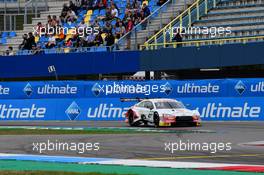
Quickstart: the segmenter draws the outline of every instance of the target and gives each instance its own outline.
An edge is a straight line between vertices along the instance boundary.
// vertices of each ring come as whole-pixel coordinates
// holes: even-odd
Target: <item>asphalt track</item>
[[[98,134],[88,135],[46,135],[36,136],[28,135],[22,136],[0,135],[0,153],[38,154],[37,152],[32,150],[32,143],[41,142],[47,142],[47,140],[61,142],[96,142],[100,143],[100,151],[91,151],[81,154],[69,151],[50,151],[43,153],[49,155],[57,155],[80,156],[94,157],[135,159],[162,160],[200,162],[230,163],[243,164],[255,164],[264,165],[264,145],[254,146],[247,145],[246,143],[260,141],[264,142],[264,122],[204,122],[202,127],[186,127],[160,128],[177,131],[174,133],[125,134],[112,134],[102,135]],[[108,121],[104,122],[79,121],[63,122],[6,122],[1,121],[0,126],[49,126],[86,127],[127,127],[123,122],[112,122]],[[215,153],[210,153],[210,151],[176,151],[173,153],[165,150],[165,143],[178,143],[181,141],[187,143],[226,143],[230,142],[232,149],[229,151],[219,151]],[[191,130],[200,132],[187,132]]]

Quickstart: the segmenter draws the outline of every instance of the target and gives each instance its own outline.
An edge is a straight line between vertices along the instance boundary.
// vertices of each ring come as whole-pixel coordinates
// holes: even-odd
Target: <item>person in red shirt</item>
[[[134,24],[130,17],[128,17],[127,20],[128,20],[126,28],[126,32],[128,33],[129,32],[133,29],[134,25]],[[128,34],[127,37],[127,48],[125,49],[130,49],[131,45],[131,34]]]

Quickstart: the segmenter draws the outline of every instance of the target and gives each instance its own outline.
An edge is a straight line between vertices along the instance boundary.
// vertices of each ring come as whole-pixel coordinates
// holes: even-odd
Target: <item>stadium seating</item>
[[[198,20],[193,20],[191,26],[198,28],[210,28],[214,27],[218,28],[223,27],[225,28],[230,27],[231,33],[227,35],[219,34],[214,35],[216,36],[205,34],[199,34],[195,33],[182,35],[183,46],[206,45],[219,44],[220,42],[214,40],[221,40],[221,44],[229,43],[254,42],[263,42],[264,38],[264,1],[262,0],[257,1],[253,0],[220,0],[216,5],[209,10],[207,14],[202,15]],[[166,46],[167,47],[171,47],[174,45],[166,45],[171,42],[172,42],[172,38],[167,33],[166,38],[166,44],[164,41],[164,37],[161,31],[161,35],[156,35],[157,39],[155,43],[153,38],[146,42],[145,44],[158,43],[164,43],[164,45],[163,46],[153,47],[151,48],[158,48]],[[183,27],[188,27],[188,16],[183,19]],[[179,27],[179,23],[175,23],[174,27]],[[253,38],[246,40],[242,38],[253,37]],[[193,9],[194,12],[197,9]]]

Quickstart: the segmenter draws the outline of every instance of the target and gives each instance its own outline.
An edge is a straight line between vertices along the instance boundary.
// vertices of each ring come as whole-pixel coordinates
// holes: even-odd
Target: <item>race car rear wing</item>
[[[139,102],[148,98],[139,98],[135,97],[137,98],[120,98],[120,101],[123,102]]]

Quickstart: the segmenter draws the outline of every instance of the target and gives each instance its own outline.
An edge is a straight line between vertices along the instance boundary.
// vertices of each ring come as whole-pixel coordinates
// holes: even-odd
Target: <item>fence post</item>
[[[208,0],[205,0],[205,14],[207,14],[208,10]]]
[[[189,21],[188,19],[189,24],[188,24],[190,28],[191,26],[191,11],[189,7],[188,12],[188,17]]]
[[[199,0],[196,4],[197,14],[197,19],[198,21],[200,17],[199,8]]]

